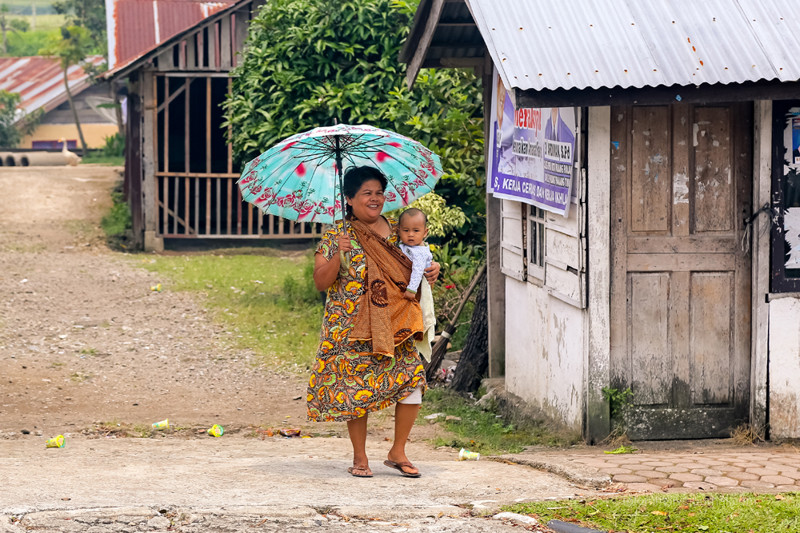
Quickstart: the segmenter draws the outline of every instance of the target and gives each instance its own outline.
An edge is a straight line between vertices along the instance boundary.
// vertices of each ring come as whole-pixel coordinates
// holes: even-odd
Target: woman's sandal
[[[352,466],[347,469],[347,472],[355,477],[368,478],[374,477],[369,467],[364,467]]]
[[[412,463],[408,462],[402,462],[398,463],[387,459],[384,461],[384,465],[397,470],[401,472],[404,477],[417,478],[421,476],[421,474],[419,471],[415,472],[410,472],[404,469],[405,468],[417,469]]]

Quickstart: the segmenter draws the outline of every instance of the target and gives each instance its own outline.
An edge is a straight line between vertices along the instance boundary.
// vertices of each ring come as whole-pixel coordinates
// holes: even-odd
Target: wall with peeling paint
[[[771,438],[800,438],[800,299],[788,297],[775,299],[769,303],[769,417]]]
[[[585,314],[583,310],[551,296],[544,289],[533,284],[506,278],[506,389],[523,400],[546,417],[575,431],[581,431],[583,401]]]

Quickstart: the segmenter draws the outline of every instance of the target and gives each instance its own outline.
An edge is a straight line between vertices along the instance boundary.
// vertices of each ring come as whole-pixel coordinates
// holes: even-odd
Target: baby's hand
[[[410,300],[415,300],[416,298],[416,293],[409,290],[406,290],[404,294],[405,298],[409,299]]]

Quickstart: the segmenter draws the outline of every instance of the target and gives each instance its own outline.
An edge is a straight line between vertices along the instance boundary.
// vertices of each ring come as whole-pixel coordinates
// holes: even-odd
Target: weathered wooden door
[[[748,417],[750,352],[750,259],[742,246],[743,220],[751,212],[752,132],[752,106],[745,104],[705,106],[677,105],[612,108],[611,140],[612,208],[611,352],[610,371],[612,388],[632,390],[632,404],[624,414],[629,438],[634,439],[668,439],[722,437]]]

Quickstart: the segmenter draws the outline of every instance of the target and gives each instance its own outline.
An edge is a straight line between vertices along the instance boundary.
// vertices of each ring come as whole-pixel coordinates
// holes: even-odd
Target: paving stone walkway
[[[508,459],[559,473],[577,482],[594,486],[613,485],[622,490],[641,492],[701,490],[706,491],[759,491],[782,492],[800,491],[800,447],[768,445],[751,447],[726,445],[712,446],[693,451],[690,444],[676,443],[673,449],[664,449],[664,445],[643,448],[629,454],[607,454],[601,447],[556,454],[530,452],[507,457]]]

